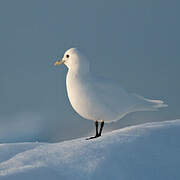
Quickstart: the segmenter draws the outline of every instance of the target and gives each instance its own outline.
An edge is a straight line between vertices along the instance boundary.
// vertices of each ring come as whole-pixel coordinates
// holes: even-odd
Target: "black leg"
[[[101,136],[102,131],[104,126],[104,121],[101,122],[100,130],[98,136],[98,137]]]
[[[98,121],[95,121],[96,133],[96,135],[92,137],[86,139],[86,140],[93,139],[99,137],[98,128]],[[101,131],[102,131],[102,130],[101,129]]]
[[[98,121],[95,121],[96,133],[95,137],[96,136],[97,138],[98,134]]]

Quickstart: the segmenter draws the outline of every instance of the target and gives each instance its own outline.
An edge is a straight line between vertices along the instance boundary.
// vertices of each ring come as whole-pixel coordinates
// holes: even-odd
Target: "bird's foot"
[[[98,121],[95,121],[96,131],[96,135],[92,137],[87,138],[86,140],[88,140],[100,137],[101,136],[104,124],[104,121],[101,122],[101,125],[99,133],[98,130]]]
[[[100,137],[102,135],[97,135],[93,136],[85,139],[88,140]]]

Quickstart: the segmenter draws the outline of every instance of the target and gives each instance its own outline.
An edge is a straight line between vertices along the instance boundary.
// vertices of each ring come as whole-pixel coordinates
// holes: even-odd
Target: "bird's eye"
[[[69,58],[69,55],[67,53],[66,58]]]

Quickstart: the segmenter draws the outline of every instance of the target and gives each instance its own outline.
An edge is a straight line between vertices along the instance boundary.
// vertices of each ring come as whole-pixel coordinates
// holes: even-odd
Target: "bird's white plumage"
[[[68,67],[68,72],[66,78],[66,83],[68,96],[72,106],[77,113],[83,117],[90,120],[98,121],[102,121],[109,122],[118,120],[128,113],[136,111],[153,111],[159,108],[168,106],[162,102],[164,101],[156,100],[150,100],[137,95],[128,93],[122,88],[121,88],[119,84],[110,80],[100,78],[91,73],[89,67],[89,61],[80,51],[75,48],[72,48],[65,52],[63,59],[64,64]]]

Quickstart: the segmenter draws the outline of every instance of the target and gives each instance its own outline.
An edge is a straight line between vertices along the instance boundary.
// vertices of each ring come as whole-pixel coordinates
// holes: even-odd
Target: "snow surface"
[[[151,123],[125,128],[104,134],[100,138],[87,141],[83,138],[51,144],[47,143],[24,143],[0,144],[0,180],[80,180],[149,180],[180,180],[180,119],[171,121]]]

